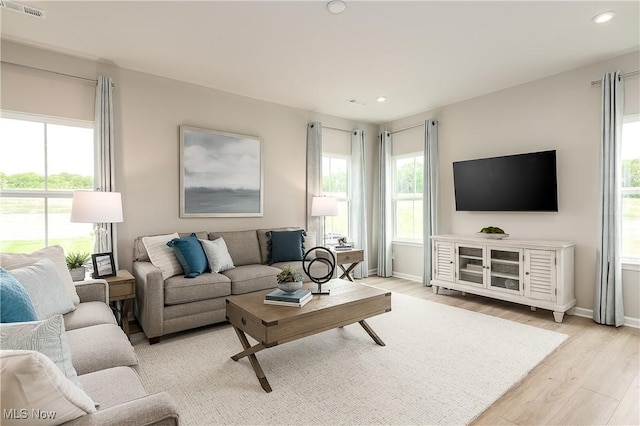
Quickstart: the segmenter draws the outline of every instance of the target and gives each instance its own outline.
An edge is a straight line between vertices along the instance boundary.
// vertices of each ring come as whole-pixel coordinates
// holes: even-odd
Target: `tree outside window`
[[[94,143],[92,123],[17,115],[4,112],[0,122],[0,252],[31,252],[52,245],[61,245],[66,252],[78,251],[91,253],[93,248],[92,224],[78,224],[70,222],[71,203],[74,189],[94,189]]]
[[[418,152],[404,155],[393,156],[392,160],[393,168],[393,184],[394,192],[393,196],[394,212],[394,239],[401,240],[417,240],[422,241],[423,233],[423,170],[424,156],[422,152]]]
[[[622,135],[622,229],[622,254],[623,262],[640,264],[640,141],[640,116],[635,116],[625,117]]]
[[[338,201],[338,216],[326,216],[326,222],[325,236],[328,244],[336,244],[339,237],[349,235],[349,207],[350,203],[349,184],[349,157],[335,154],[324,153],[322,161],[322,195],[336,197]]]

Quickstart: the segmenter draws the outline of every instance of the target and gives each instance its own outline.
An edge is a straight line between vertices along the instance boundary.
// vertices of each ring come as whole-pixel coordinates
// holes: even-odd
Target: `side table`
[[[333,249],[336,259],[336,264],[342,269],[343,273],[340,277],[341,279],[345,278],[353,282],[353,280],[350,274],[357,265],[363,261],[364,257],[364,249],[359,249],[339,250]],[[349,265],[346,269],[344,265]]]
[[[118,270],[116,276],[105,278],[109,287],[109,302],[113,302],[122,301],[122,307],[120,311],[120,324],[127,337],[130,337],[129,319],[128,318],[129,314],[132,310],[132,304],[135,297],[135,279],[129,271],[125,270]]]

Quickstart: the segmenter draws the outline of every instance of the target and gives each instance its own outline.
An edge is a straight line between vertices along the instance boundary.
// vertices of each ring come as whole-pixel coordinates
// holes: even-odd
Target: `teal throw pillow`
[[[32,302],[25,288],[4,268],[0,268],[0,322],[4,323],[25,322],[36,321],[38,318]]]
[[[294,261],[299,261],[303,259],[304,252],[303,251],[304,238],[305,232],[302,230],[295,230],[293,231],[271,231],[267,233],[270,238],[269,243],[270,249],[268,262],[270,265],[277,262]]]
[[[196,235],[192,233],[190,236],[181,238],[175,238],[166,243],[166,245],[172,248],[177,258],[184,270],[186,278],[194,278],[200,275],[208,269],[208,263],[204,251]]]

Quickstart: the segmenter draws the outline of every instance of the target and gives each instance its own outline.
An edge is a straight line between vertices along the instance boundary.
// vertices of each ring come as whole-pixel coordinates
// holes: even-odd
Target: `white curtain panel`
[[[364,278],[368,277],[367,235],[366,204],[365,156],[365,132],[361,130],[353,130],[351,137],[351,179],[350,183],[351,189],[350,230],[352,239],[355,247],[364,249],[364,257],[362,262],[354,268],[354,278]]]
[[[379,234],[377,275],[381,277],[390,277],[392,274],[392,239],[393,235],[392,222],[392,203],[391,138],[391,132],[385,131],[380,134],[379,155],[379,200],[380,230]]]
[[[97,81],[95,107],[94,137],[96,141],[97,150],[95,167],[97,180],[96,184],[99,190],[108,192],[115,191],[115,174],[114,165],[115,161],[114,146],[114,136],[115,132],[113,118],[113,83],[110,77],[99,75]],[[101,226],[107,231],[103,238],[96,238],[94,249],[95,253],[113,252],[115,265],[118,266],[117,257],[117,239],[115,233],[115,227],[108,223]]]
[[[594,321],[601,324],[620,326],[624,324],[621,257],[621,146],[623,107],[623,84],[619,71],[604,74],[602,82],[600,180],[598,243],[596,257],[597,271],[593,315]]]
[[[311,217],[313,197],[322,196],[322,126],[321,122],[310,122],[307,127],[307,180],[306,184],[307,204],[307,224],[306,228],[307,232],[315,233],[317,240],[317,246],[324,242],[324,225],[322,217]]]
[[[437,231],[437,211],[438,165],[438,122],[434,120],[429,120],[425,122],[424,154],[423,180],[424,178],[423,211],[423,236],[424,258],[423,284],[430,287],[432,257],[430,236],[435,235]]]

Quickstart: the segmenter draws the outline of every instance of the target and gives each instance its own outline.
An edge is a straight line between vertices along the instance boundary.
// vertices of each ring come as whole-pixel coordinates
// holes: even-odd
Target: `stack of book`
[[[300,289],[292,293],[288,293],[278,289],[277,289],[265,295],[264,304],[268,304],[285,306],[302,307],[312,299],[312,294],[310,290],[306,289]]]

